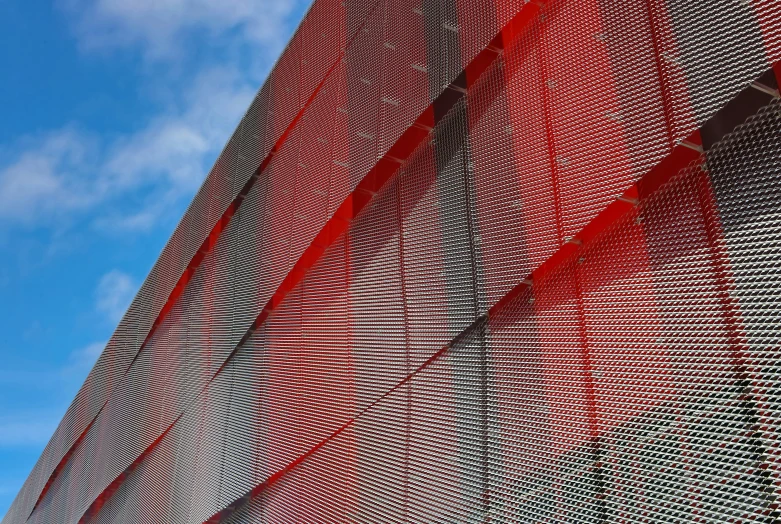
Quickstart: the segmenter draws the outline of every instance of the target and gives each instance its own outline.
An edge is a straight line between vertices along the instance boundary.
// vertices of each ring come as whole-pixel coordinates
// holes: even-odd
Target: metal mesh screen
[[[781,106],[778,101],[781,43],[778,6],[770,1],[687,2],[671,0],[502,1],[442,0],[316,1],[242,120],[2,523],[43,522],[777,522],[781,477],[781,367],[781,213]]]

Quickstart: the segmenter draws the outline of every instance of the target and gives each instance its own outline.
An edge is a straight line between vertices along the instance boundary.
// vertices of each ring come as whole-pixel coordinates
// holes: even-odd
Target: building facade
[[[217,522],[778,522],[781,490],[781,265],[781,3],[771,0],[316,0],[216,163],[40,458],[2,523]]]

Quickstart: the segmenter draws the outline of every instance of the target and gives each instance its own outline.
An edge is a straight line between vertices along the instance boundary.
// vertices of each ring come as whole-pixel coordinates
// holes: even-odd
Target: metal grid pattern
[[[781,479],[779,372],[779,216],[781,12],[774,1],[685,2],[677,0],[492,0],[316,0],[208,176],[2,523],[67,522],[776,522]]]

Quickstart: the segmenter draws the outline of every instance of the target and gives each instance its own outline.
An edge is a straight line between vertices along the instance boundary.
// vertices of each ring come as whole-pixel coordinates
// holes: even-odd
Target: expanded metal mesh
[[[777,100],[781,34],[779,6],[773,1],[686,2],[675,0],[493,0],[316,0],[233,135],[2,523],[43,522],[777,522],[781,480],[781,335],[781,106]]]

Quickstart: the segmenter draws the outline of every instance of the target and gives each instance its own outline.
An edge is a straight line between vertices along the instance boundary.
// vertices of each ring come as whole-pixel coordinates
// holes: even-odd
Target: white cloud
[[[14,147],[6,147],[0,157],[0,218],[6,224],[54,225],[63,218],[81,214],[98,213],[92,220],[103,230],[148,230],[178,202],[191,198],[227,139],[254,96],[255,89],[235,68],[222,67],[209,69],[197,75],[176,105],[152,119],[138,131],[103,142],[95,134],[68,128],[37,137],[27,137]],[[126,198],[134,195],[144,195],[141,203]]]
[[[63,177],[62,172],[79,172],[88,168],[92,160],[89,154],[91,147],[90,140],[80,133],[72,129],[64,129],[42,136],[34,143],[30,140],[23,140],[21,145],[22,151],[0,170],[0,218],[28,222],[33,216],[43,214],[56,215],[62,212],[82,209],[92,204],[97,194],[88,185],[89,180],[81,176]]]
[[[96,290],[96,306],[97,310],[105,314],[110,321],[117,322],[121,319],[129,306],[136,292],[137,287],[133,280],[129,275],[117,270],[112,270],[101,278]]]
[[[59,0],[71,16],[80,42],[88,48],[114,49],[127,46],[138,47],[147,56],[156,59],[184,55],[191,59],[182,70],[171,60],[166,74],[142,77],[142,85],[166,102],[157,114],[146,119],[135,131],[108,138],[74,125],[23,139],[0,149],[0,231],[14,225],[51,226],[67,230],[72,220],[82,218],[104,232],[146,231],[155,228],[161,219],[174,221],[194,193],[259,88],[259,72],[266,72],[298,21],[302,1],[235,0]],[[240,47],[244,53],[225,52],[206,61],[184,41],[191,36],[211,49]]]
[[[195,32],[208,35],[212,39],[236,31],[245,39],[260,45],[276,47],[284,43],[288,36],[287,19],[297,7],[296,1],[289,0],[60,0],[66,10],[75,16],[77,34],[83,46],[89,50],[134,46],[140,46],[149,59],[163,59],[178,56],[183,50],[185,37]]]
[[[87,371],[92,368],[106,346],[105,340],[100,342],[95,342],[71,352],[68,359],[68,364],[64,369],[66,370],[66,374],[70,374],[74,370],[81,370],[86,369]]]
[[[203,72],[193,81],[191,90],[183,95],[184,110],[177,114],[167,114],[156,118],[144,129],[137,134],[119,139],[112,147],[105,168],[121,186],[134,185],[145,178],[165,176],[172,186],[192,189],[194,183],[200,183],[205,173],[204,157],[220,149],[250,103],[256,89],[241,78],[234,68],[215,68]]]

